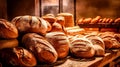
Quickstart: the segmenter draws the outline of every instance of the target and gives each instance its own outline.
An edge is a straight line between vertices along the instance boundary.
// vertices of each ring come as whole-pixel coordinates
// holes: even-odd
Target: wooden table
[[[117,58],[120,57],[120,49],[112,49],[111,51],[107,51],[104,57],[95,57],[95,59],[94,60],[84,61],[78,60],[74,60],[70,58],[67,59],[63,64],[56,66],[53,67],[101,67],[105,66],[105,65],[110,63]]]

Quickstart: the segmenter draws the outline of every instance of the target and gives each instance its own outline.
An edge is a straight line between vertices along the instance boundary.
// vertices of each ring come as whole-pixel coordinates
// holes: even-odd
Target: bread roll
[[[60,26],[64,26],[65,24],[65,18],[63,16],[60,16],[56,17],[57,21],[56,22],[60,24],[62,25]]]
[[[2,62],[6,63],[6,67],[7,65],[18,66],[16,67],[20,66],[25,67],[36,66],[37,62],[36,59],[32,53],[25,49],[21,47],[17,47],[13,48],[9,48],[3,49],[0,51],[0,57],[2,60]]]
[[[18,36],[18,31],[16,27],[11,23],[8,21],[4,19],[0,19],[0,38],[8,39],[17,38]]]
[[[84,18],[80,18],[79,20],[78,18],[77,24],[84,24],[83,19],[84,21]]]
[[[76,57],[87,58],[93,57],[95,54],[94,46],[92,44],[88,39],[82,38],[75,38],[72,42],[71,40],[70,50],[71,54]]]
[[[56,23],[56,19],[54,15],[52,14],[47,14],[44,16],[42,16],[42,18],[50,23],[52,25],[55,21]]]
[[[53,46],[57,52],[58,54],[58,58],[60,59],[64,58],[68,55],[69,51],[69,41],[66,35],[62,32],[49,32],[51,33],[47,33],[45,37],[47,38],[47,39]]]
[[[7,40],[0,40],[0,49],[9,48],[17,47],[18,45],[18,40],[16,39],[11,39]]]
[[[93,18],[85,18],[83,21],[84,24],[88,24],[91,23],[92,19]]]
[[[74,19],[72,14],[68,13],[61,13],[57,15],[59,16],[63,16],[65,19],[65,27],[73,27],[74,25]]]
[[[116,18],[114,21],[114,23],[120,23],[120,18]]]
[[[20,16],[13,18],[12,22],[17,28],[20,33],[32,33],[45,34],[48,30],[47,20],[46,22],[44,19],[34,16],[24,15],[26,16]]]
[[[25,34],[22,39],[22,43],[24,44],[27,49],[29,49],[33,54],[34,52],[34,54],[38,60],[39,62],[44,63],[52,63],[56,62],[56,61],[58,57],[57,53],[53,47],[44,37],[39,35],[35,33],[27,33],[29,34]]]
[[[98,56],[104,56],[105,52],[105,45],[102,39],[99,37],[95,35],[88,35],[84,37],[91,41],[94,46],[95,51],[95,55]]]
[[[51,31],[53,32],[54,31],[59,31],[63,32],[63,28],[62,28],[61,24],[55,22],[54,24],[53,22],[52,29]]]
[[[94,24],[98,23],[101,17],[102,16],[96,16],[96,17],[92,19],[90,24]]]

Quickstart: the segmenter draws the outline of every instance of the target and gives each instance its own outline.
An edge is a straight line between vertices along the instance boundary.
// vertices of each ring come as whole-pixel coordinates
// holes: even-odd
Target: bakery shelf
[[[77,25],[81,28],[120,28],[120,23],[110,23],[112,24],[106,23],[102,23],[104,24],[79,24]]]

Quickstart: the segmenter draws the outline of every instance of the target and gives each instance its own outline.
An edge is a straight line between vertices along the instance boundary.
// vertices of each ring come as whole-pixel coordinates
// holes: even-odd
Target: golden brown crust
[[[25,49],[21,47],[15,47],[13,48],[9,48],[1,50],[0,53],[1,54],[0,58],[4,59],[3,62],[4,60],[6,64],[10,64],[14,66],[26,66],[24,67],[28,66],[26,67],[31,66],[36,66],[37,62],[36,59],[32,53]]]
[[[65,20],[63,16],[60,16],[56,17],[57,21],[56,22],[60,24],[62,25],[60,26],[64,26],[65,24]]]
[[[120,18],[116,18],[114,21],[114,23],[120,23]]]
[[[77,24],[85,24],[83,22],[84,18],[80,18],[79,20],[78,18]]]
[[[119,42],[118,42],[116,38],[115,40],[115,33],[111,32],[105,32],[98,35],[103,39],[103,40],[105,44],[105,48],[119,48],[120,46]]]
[[[58,54],[58,58],[60,59],[64,58],[68,55],[69,51],[69,40],[68,40],[66,35],[62,32],[49,32],[51,33],[47,33],[45,37],[47,38],[47,39],[53,46],[56,50]]]
[[[36,57],[37,58],[39,62],[44,63],[52,63],[56,62],[58,55],[57,57],[57,53],[53,47],[44,37],[34,33],[29,33],[25,35],[24,34],[22,41],[26,48],[33,52]]]
[[[43,19],[39,17],[26,15],[24,16],[15,17],[12,21],[12,22],[17,28],[20,33],[31,33],[29,32],[33,33],[44,34],[48,31],[48,27],[50,26],[47,25],[47,21],[46,21]]]
[[[94,46],[95,51],[95,55],[98,56],[104,56],[105,52],[105,45],[102,39],[99,37],[95,35],[88,35],[84,37],[91,41]]]
[[[95,53],[94,47],[90,41],[86,39],[82,38],[75,38],[72,42],[71,40],[70,51],[72,54],[73,55],[77,57],[88,58],[93,57]]]
[[[18,40],[16,39],[11,39],[7,40],[0,40],[0,49],[9,48],[17,47],[18,45]]]
[[[63,32],[63,30],[61,24],[55,22],[54,24],[53,22],[52,29],[51,31],[53,32],[55,31],[59,31]]]
[[[74,22],[73,15],[70,13],[59,13],[58,16],[63,16],[65,20],[65,27],[73,27],[74,26]]]
[[[102,16],[97,16],[91,20],[91,24],[94,24],[98,23],[101,17]]]
[[[52,14],[47,14],[44,16],[42,16],[42,18],[50,23],[52,25],[55,21],[56,23],[56,19],[54,15]]]
[[[92,19],[93,18],[87,18],[82,21],[84,22],[82,23],[87,24],[91,23]]]
[[[18,36],[18,31],[16,27],[11,23],[6,20],[2,19],[0,19],[0,38],[10,39],[13,38],[17,38]]]

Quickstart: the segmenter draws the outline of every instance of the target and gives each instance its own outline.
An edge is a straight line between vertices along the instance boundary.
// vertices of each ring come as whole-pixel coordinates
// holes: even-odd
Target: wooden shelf
[[[106,53],[104,57],[95,57],[95,59],[93,60],[84,61],[78,60],[74,60],[70,58],[66,60],[66,62],[60,65],[54,67],[102,67],[111,62],[117,58],[120,57],[120,49],[114,49],[110,52]]]

